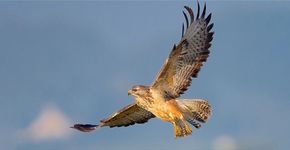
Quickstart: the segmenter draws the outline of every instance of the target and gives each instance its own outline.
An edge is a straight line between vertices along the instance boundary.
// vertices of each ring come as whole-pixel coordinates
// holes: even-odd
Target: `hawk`
[[[211,115],[211,107],[207,101],[202,99],[178,99],[187,89],[191,85],[192,77],[196,78],[203,64],[207,59],[210,53],[209,49],[212,41],[214,32],[210,31],[213,27],[213,23],[210,23],[211,17],[211,13],[206,16],[206,3],[200,16],[200,6],[198,1],[198,10],[195,18],[191,8],[187,6],[183,6],[187,12],[183,11],[186,22],[182,24],[182,37],[180,43],[173,46],[172,50],[153,83],[149,86],[140,85],[134,86],[128,91],[128,95],[131,95],[135,97],[135,102],[123,108],[107,118],[100,121],[99,125],[85,124],[75,124],[72,128],[85,132],[89,132],[102,127],[125,127],[136,124],[141,124],[145,123],[150,119],[156,117],[164,121],[172,123],[174,130],[175,137],[182,137],[191,134],[192,130],[189,124],[193,125],[196,128],[201,128],[201,123],[205,123]]]

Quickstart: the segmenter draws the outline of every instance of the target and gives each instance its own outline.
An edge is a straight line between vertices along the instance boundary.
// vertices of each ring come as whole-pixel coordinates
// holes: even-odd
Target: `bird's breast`
[[[175,100],[169,100],[167,101],[159,97],[160,98],[153,97],[152,99],[148,99],[138,98],[136,100],[138,105],[144,109],[145,109],[148,111],[149,111],[162,120],[172,122],[174,119],[183,117],[180,109],[178,105]]]

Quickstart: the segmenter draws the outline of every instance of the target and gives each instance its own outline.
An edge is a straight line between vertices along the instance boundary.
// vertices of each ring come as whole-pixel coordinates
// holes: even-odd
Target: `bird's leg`
[[[188,125],[184,119],[182,121],[185,127],[185,134],[188,135],[192,133],[192,130],[189,125]]]
[[[183,128],[185,131],[184,130],[184,135],[188,135],[192,133],[192,129],[190,127],[187,123],[183,115],[184,114],[180,114],[180,118],[179,116],[181,123],[182,125],[183,123]]]
[[[182,134],[180,127],[175,123],[177,122],[172,122],[173,128],[174,128],[175,138],[178,137],[180,137]]]

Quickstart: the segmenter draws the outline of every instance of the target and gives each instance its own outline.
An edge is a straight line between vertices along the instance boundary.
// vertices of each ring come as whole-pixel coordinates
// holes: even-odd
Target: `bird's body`
[[[154,92],[151,92],[154,90],[149,90],[150,92],[148,95],[148,97],[136,97],[136,104],[142,108],[150,112],[162,120],[165,121],[171,122],[174,118],[174,116],[182,117],[181,116],[180,109],[177,104],[175,100],[168,100],[168,101],[158,93]]]
[[[136,86],[129,90],[128,94],[135,96],[136,105],[152,113],[156,117],[164,121],[172,123],[174,128],[175,136],[178,137],[187,135],[191,133],[192,131],[187,122],[191,123],[193,125],[197,128],[199,128],[200,124],[194,121],[194,113],[197,113],[198,108],[201,108],[203,113],[206,117],[200,119],[203,123],[207,120],[210,115],[211,111],[210,107],[207,101],[203,100],[186,100],[190,103],[184,104],[183,99],[169,99],[160,93],[159,90],[156,90],[147,86],[140,86]],[[204,103],[203,107],[198,107],[197,103]],[[188,108],[192,105],[197,108]]]
[[[145,123],[150,119],[156,117],[164,121],[172,123],[174,129],[175,137],[182,137],[191,134],[192,130],[188,123],[199,129],[202,125],[198,122],[206,122],[211,114],[211,108],[209,104],[206,100],[198,99],[178,99],[183,92],[187,90],[188,87],[191,83],[192,77],[196,77],[201,67],[209,55],[209,51],[210,43],[213,38],[213,32],[210,32],[214,24],[209,24],[211,18],[211,14],[205,17],[206,9],[205,5],[201,16],[199,16],[200,7],[198,2],[198,9],[196,18],[195,20],[193,12],[189,7],[185,6],[190,18],[188,19],[187,15],[183,11],[186,21],[186,32],[184,32],[184,27],[183,25],[182,38],[178,45],[174,45],[172,50],[168,58],[151,86],[138,85],[129,90],[128,94],[135,97],[135,102],[127,106],[115,113],[107,119],[103,119],[99,125],[79,124],[74,125],[73,128],[86,132],[105,126],[114,127],[128,126],[137,123]]]

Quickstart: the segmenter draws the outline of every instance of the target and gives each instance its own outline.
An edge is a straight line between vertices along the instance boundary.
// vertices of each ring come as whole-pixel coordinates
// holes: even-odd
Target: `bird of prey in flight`
[[[197,128],[201,127],[201,123],[205,123],[211,115],[211,107],[207,101],[202,99],[178,99],[187,89],[191,85],[192,77],[196,78],[203,64],[207,59],[210,53],[209,49],[212,41],[214,32],[210,31],[213,27],[213,23],[210,23],[211,17],[211,13],[206,16],[206,6],[205,4],[201,14],[200,13],[200,6],[198,1],[197,14],[194,14],[191,8],[187,6],[183,6],[187,12],[183,12],[186,21],[182,27],[182,37],[180,41],[177,45],[174,45],[169,55],[153,83],[149,86],[141,85],[134,86],[128,90],[128,95],[131,95],[135,97],[135,101],[132,103],[113,114],[109,117],[100,121],[99,125],[85,124],[75,124],[72,128],[85,132],[89,132],[102,127],[125,127],[136,124],[141,124],[145,123],[150,119],[156,117],[164,121],[172,123],[174,131],[175,137],[182,137],[191,134],[192,130],[189,125],[190,124]]]

